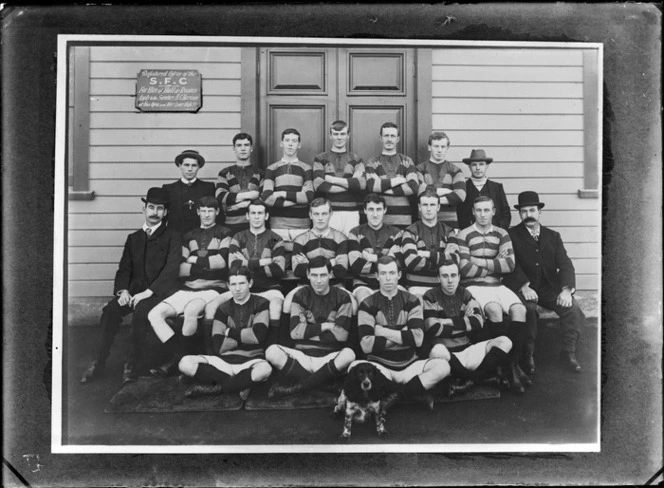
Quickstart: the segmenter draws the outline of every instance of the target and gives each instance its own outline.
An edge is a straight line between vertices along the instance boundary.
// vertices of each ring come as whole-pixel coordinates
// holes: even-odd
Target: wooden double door
[[[350,149],[366,160],[380,153],[379,129],[382,124],[389,121],[396,123],[400,129],[401,139],[398,150],[415,158],[417,147],[416,80],[416,58],[414,49],[392,49],[340,47],[299,48],[266,47],[258,50],[258,95],[257,102],[259,142],[261,149],[261,162],[265,166],[278,160],[281,156],[280,139],[282,130],[295,127],[302,135],[302,147],[299,152],[300,160],[311,163],[315,155],[330,148],[329,126],[335,119],[348,121],[351,130]]]

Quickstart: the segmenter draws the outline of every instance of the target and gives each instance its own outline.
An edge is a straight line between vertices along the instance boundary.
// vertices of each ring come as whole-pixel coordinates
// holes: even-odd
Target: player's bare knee
[[[522,322],[525,321],[526,315],[526,307],[522,304],[512,304],[509,309],[509,314],[511,319]]]
[[[349,348],[343,348],[339,353],[335,359],[335,364],[340,371],[346,370],[356,358],[355,354],[353,350]]]
[[[269,378],[272,372],[272,368],[270,364],[266,361],[262,361],[252,366],[251,377],[252,381],[259,382],[264,381]]]
[[[429,358],[436,359],[434,358],[442,359],[448,361],[452,358],[447,348],[442,344],[435,344],[432,348],[429,354]]]
[[[491,341],[491,347],[496,347],[506,353],[510,352],[512,348],[512,341],[508,337],[504,336],[500,336],[495,338]]]
[[[497,302],[490,302],[485,305],[484,310],[485,314],[491,321],[498,322],[502,321],[503,315],[503,310],[501,305]]]
[[[178,366],[179,370],[181,373],[191,377],[195,375],[198,366],[198,362],[196,361],[194,356],[185,356],[179,361]]]

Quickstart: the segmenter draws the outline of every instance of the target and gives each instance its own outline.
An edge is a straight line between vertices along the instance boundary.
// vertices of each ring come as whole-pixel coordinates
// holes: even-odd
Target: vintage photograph
[[[52,416],[51,448],[54,453],[414,453],[600,452],[603,48],[603,43],[331,38],[95,35],[58,35],[55,171]]]

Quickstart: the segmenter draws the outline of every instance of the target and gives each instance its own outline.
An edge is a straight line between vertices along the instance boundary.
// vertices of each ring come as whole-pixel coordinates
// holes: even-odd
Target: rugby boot
[[[301,383],[297,383],[293,385],[287,386],[276,383],[273,384],[268,392],[268,398],[272,399],[277,398],[290,398],[298,395],[302,393],[303,388]]]
[[[532,384],[532,382],[530,378],[521,368],[517,363],[516,365],[518,375],[519,373],[519,378],[522,384],[526,387],[530,387]]]
[[[155,376],[164,378],[177,375],[179,371],[178,366],[180,358],[176,358],[169,361],[155,368],[150,368],[150,373]]]
[[[102,374],[105,368],[105,363],[97,360],[93,360],[89,366],[85,371],[82,376],[80,380],[81,383],[88,383]]]
[[[523,385],[520,380],[520,376],[516,364],[512,363],[509,368],[510,389],[513,393],[522,394],[526,391]]]
[[[564,366],[571,371],[578,373],[581,371],[581,367],[576,357],[576,347],[580,333],[574,330],[567,330],[563,337],[563,349],[561,352],[561,360]]]

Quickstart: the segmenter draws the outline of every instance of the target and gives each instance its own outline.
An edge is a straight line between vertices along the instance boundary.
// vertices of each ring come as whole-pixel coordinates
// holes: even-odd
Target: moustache
[[[525,223],[534,222],[538,221],[535,218],[531,217],[527,217],[523,219],[524,224]]]

